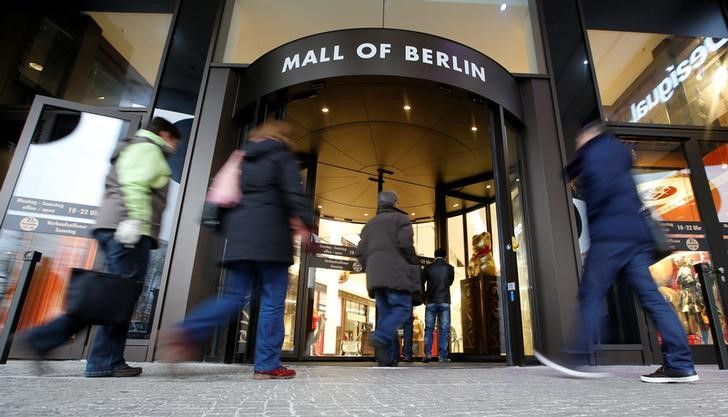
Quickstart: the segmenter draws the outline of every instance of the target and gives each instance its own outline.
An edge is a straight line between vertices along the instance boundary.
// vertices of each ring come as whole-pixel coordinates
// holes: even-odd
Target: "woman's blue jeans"
[[[224,290],[221,296],[208,299],[190,313],[184,321],[178,325],[191,340],[198,342],[208,339],[219,325],[224,324],[238,317],[243,307],[250,301],[252,290],[260,283],[260,297],[255,346],[254,367],[256,371],[267,371],[281,367],[280,353],[284,338],[284,320],[285,300],[288,284],[288,264],[283,262],[241,261],[232,264],[224,286]]]

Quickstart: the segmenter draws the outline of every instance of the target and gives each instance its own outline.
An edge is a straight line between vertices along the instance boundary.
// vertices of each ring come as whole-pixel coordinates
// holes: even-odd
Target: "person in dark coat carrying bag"
[[[293,243],[294,231],[301,235],[302,243],[307,245],[314,229],[313,212],[302,187],[298,163],[289,148],[290,126],[283,121],[269,121],[251,131],[245,146],[240,179],[242,198],[237,206],[223,210],[221,233],[228,243],[222,263],[230,272],[223,295],[208,299],[189,313],[185,320],[168,330],[160,338],[163,360],[175,361],[187,359],[200,344],[211,336],[218,326],[236,318],[249,299],[256,284],[260,286],[260,292],[253,379],[288,379],[296,376],[295,370],[282,366],[280,355],[284,337],[284,319],[285,299],[288,286],[288,268],[293,262]]]
[[[581,311],[581,326],[575,328],[574,345],[563,364],[553,361],[536,351],[536,356],[542,363],[571,376],[582,377],[607,376],[592,371],[587,367],[591,344],[596,335],[602,308],[608,289],[620,276],[630,284],[643,307],[661,334],[663,365],[656,372],[641,377],[641,381],[651,383],[678,382],[691,382],[699,379],[696,373],[686,335],[674,311],[658,290],[648,268],[655,260],[656,242],[643,216],[641,203],[631,171],[632,159],[628,149],[598,120],[587,124],[576,137],[576,157],[566,168],[567,177],[577,179],[582,196],[586,202],[590,236],[590,248],[585,261],[583,277],[579,290],[579,299]]]
[[[369,295],[375,297],[377,321],[373,339],[378,366],[396,366],[399,358],[399,348],[397,340],[397,329],[412,315],[413,293],[418,294],[421,290],[419,259],[413,247],[413,228],[407,214],[396,207],[397,199],[396,192],[384,191],[379,194],[377,215],[366,224],[361,233],[361,239],[357,248],[357,258],[365,270]]]
[[[163,212],[166,204],[168,184],[171,171],[166,159],[175,151],[180,134],[177,128],[165,119],[156,117],[144,129],[140,129],[132,136],[120,141],[111,158],[112,165],[106,179],[104,196],[93,232],[105,257],[106,266],[110,273],[125,279],[132,279],[143,284],[146,276],[150,250],[157,247],[157,240]],[[129,320],[125,324],[99,326],[87,362],[85,372],[85,377],[132,377],[142,374],[142,368],[129,366],[124,359],[124,353],[129,324]],[[27,342],[39,356],[66,342],[70,336],[90,324],[65,314],[51,322],[28,333]]]

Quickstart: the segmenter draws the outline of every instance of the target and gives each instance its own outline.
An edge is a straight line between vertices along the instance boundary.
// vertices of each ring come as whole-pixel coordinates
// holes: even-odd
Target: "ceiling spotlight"
[[[589,61],[588,60],[584,60],[583,63],[584,65],[588,65]]]
[[[414,216],[415,216],[415,212],[412,212],[411,215]]]
[[[487,185],[486,188],[489,189],[491,188],[491,185]]]
[[[364,213],[365,218],[367,215],[368,217],[368,213]]]
[[[316,206],[320,209],[322,209],[322,205],[320,205]]]
[[[328,107],[324,107],[320,110],[324,113],[328,113],[329,112],[329,108]]]
[[[507,6],[507,4],[506,3],[502,3],[500,6],[500,11],[502,12],[506,10]]]
[[[456,203],[451,206],[454,208],[455,208],[459,206],[459,205],[460,204]]]
[[[403,109],[407,111],[411,110],[411,106],[407,105],[405,105],[404,104]]]
[[[98,96],[97,99],[100,100],[104,100],[105,98],[105,96]]]
[[[27,65],[32,69],[38,71],[43,71],[44,67],[41,64],[33,62],[31,62]]]
[[[472,126],[471,129],[471,131],[475,132],[479,129],[475,126]]]

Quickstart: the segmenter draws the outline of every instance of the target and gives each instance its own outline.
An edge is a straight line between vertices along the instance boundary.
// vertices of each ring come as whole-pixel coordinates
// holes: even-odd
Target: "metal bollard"
[[[24,264],[19,277],[13,297],[3,329],[0,339],[0,364],[5,364],[8,358],[14,334],[17,327],[25,300],[30,286],[33,273],[36,265],[41,259],[42,253],[35,251],[29,251],[24,254]]]
[[[701,284],[703,297],[710,321],[710,329],[713,340],[713,344],[719,368],[723,370],[728,369],[728,353],[721,326],[721,322],[718,312],[718,305],[713,293],[714,277],[710,265],[706,263],[695,264],[694,268],[699,278]]]

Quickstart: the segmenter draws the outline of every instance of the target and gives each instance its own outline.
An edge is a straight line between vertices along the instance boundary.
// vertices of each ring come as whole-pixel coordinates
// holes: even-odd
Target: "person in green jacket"
[[[179,130],[167,120],[157,116],[143,129],[139,129],[131,136],[121,140],[112,154],[110,170],[106,178],[104,194],[93,232],[105,257],[106,266],[109,271],[124,278],[144,282],[151,249],[158,248],[157,237],[160,229],[161,219],[166,203],[168,185],[171,171],[166,159],[175,151],[180,135]],[[99,326],[87,361],[85,377],[132,377],[142,374],[142,367],[130,367],[123,358],[129,323],[124,326]],[[67,315],[63,315],[49,323],[30,331],[27,338],[27,344],[40,358],[50,350],[66,342],[68,338],[88,324]]]

